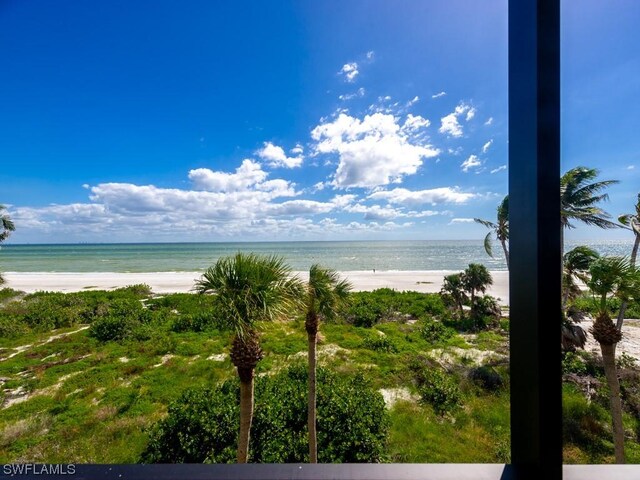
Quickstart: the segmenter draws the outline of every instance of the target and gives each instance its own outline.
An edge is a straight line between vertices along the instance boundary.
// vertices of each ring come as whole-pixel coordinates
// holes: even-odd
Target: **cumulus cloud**
[[[465,192],[461,192],[458,187],[443,187],[439,188],[413,191],[403,188],[397,188],[390,190],[377,191],[367,197],[374,200],[385,200],[392,204],[410,206],[429,204],[433,205],[446,204],[463,204],[472,199],[477,197],[477,194]]]
[[[433,95],[432,96],[433,99],[442,97],[446,95],[446,92],[444,91],[442,91],[438,93]]]
[[[390,114],[377,113],[365,116],[362,120],[341,112],[333,121],[322,123],[314,128],[311,134],[316,143],[315,148],[317,153],[322,154],[338,153],[339,163],[332,180],[334,186],[340,188],[359,187],[368,188],[400,182],[405,175],[415,174],[425,158],[432,158],[440,151],[411,133],[411,128],[401,128],[397,118]]]
[[[489,149],[491,146],[493,142],[493,138],[483,145],[482,149],[482,153],[486,154]]]
[[[470,155],[467,160],[466,160],[461,164],[462,170],[467,173],[470,169],[478,167],[482,165],[482,161],[475,155]]]
[[[300,153],[295,157],[287,157],[287,156],[283,148],[270,142],[265,142],[264,147],[255,153],[262,159],[267,161],[272,168],[282,167],[289,168],[301,167],[303,161],[303,157]],[[294,148],[300,151],[301,147],[299,145]]]
[[[354,82],[356,78],[359,74],[358,64],[355,62],[344,64],[339,73],[339,74],[343,75],[346,81],[350,83]]]
[[[463,133],[463,129],[458,120],[463,114],[466,114],[466,121],[470,120],[475,114],[475,109],[463,103],[462,103],[455,107],[454,112],[451,113],[441,118],[441,125],[438,132],[454,137],[460,137]]]
[[[408,114],[402,128],[403,131],[408,131],[412,132],[417,130],[421,128],[425,128],[430,125],[430,121],[420,116],[419,115],[415,116],[411,114]]]
[[[490,173],[493,174],[494,174],[507,169],[507,165],[502,165],[496,168],[491,170]]]
[[[211,170],[206,168],[202,168],[191,170],[188,175],[190,180],[194,183],[195,188],[204,190],[226,192],[242,190],[250,187],[265,180],[267,175],[258,163],[250,159],[245,159],[235,173],[229,173]]]

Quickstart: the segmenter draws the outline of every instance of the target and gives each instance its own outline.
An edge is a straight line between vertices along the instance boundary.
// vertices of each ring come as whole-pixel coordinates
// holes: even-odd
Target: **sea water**
[[[429,270],[463,270],[470,263],[482,263],[490,270],[507,270],[501,245],[494,243],[494,257],[488,256],[484,249],[483,242],[478,240],[427,240],[422,241],[361,241],[311,242],[199,243],[92,244],[67,244],[31,245],[3,244],[0,250],[0,271],[9,272],[141,272],[202,271],[213,264],[218,258],[240,252],[251,252],[262,255],[275,255],[284,257],[293,270],[306,271],[314,263],[341,271],[372,270],[386,271]],[[593,243],[589,244],[602,254],[617,255],[630,255],[631,242],[613,242]]]

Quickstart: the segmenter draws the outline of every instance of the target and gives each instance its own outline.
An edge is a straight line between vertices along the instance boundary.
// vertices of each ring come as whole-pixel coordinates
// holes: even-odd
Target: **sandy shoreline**
[[[110,289],[143,283],[149,285],[155,293],[189,292],[201,274],[200,272],[164,272],[142,273],[93,272],[71,273],[30,272],[4,272],[6,283],[2,286],[31,293],[37,291],[49,291],[70,292],[87,290]],[[438,271],[367,271],[350,271],[340,272],[341,276],[348,279],[357,291],[368,291],[384,287],[393,288],[397,290],[409,290],[423,292],[439,292],[444,276],[457,271]],[[508,304],[508,271],[491,271],[494,283],[488,293],[499,298],[502,304]],[[308,272],[295,272],[302,279],[308,278]]]

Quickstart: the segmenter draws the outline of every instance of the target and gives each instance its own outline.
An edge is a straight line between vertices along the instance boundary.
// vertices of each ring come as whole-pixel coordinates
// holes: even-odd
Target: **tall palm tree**
[[[237,463],[246,463],[248,459],[249,444],[254,402],[254,369],[263,356],[257,331],[260,322],[273,320],[284,317],[292,307],[298,308],[304,291],[304,286],[300,280],[291,276],[291,268],[284,263],[283,259],[275,256],[261,257],[254,254],[237,253],[236,255],[219,259],[216,264],[209,268],[196,283],[195,290],[202,294],[211,293],[216,295],[217,310],[233,330],[234,334],[230,356],[240,380],[240,424],[237,455]]]
[[[608,186],[619,183],[617,180],[607,180],[594,182],[600,172],[596,169],[580,166],[569,170],[562,176],[560,181],[561,189],[560,193],[561,199],[561,248],[564,249],[564,228],[575,228],[572,221],[576,221],[606,229],[619,228],[619,225],[609,220],[610,215],[596,205],[600,202],[608,199],[608,194],[601,192]]]
[[[630,264],[635,267],[636,263],[637,254],[640,244],[640,192],[637,198],[637,202],[635,206],[635,213],[621,215],[618,219],[624,226],[631,229],[635,236],[635,240],[630,259]],[[624,316],[627,306],[627,302],[623,302],[621,305],[617,321],[617,328],[621,330]]]
[[[0,242],[5,241],[14,230],[15,232],[15,226],[13,222],[9,216],[6,212],[6,207],[0,204]],[[5,282],[4,278],[0,272],[0,286]]]
[[[620,387],[615,364],[615,349],[622,336],[622,331],[613,322],[607,308],[607,296],[614,296],[624,301],[632,299],[640,299],[640,272],[635,267],[631,266],[628,260],[622,257],[602,257],[593,262],[590,269],[591,276],[588,285],[594,295],[599,297],[601,301],[597,302],[598,314],[593,324],[591,332],[595,340],[600,344],[605,374],[609,390],[609,396],[613,427],[615,463],[625,463],[624,446],[624,433],[622,421],[622,405],[620,395]]]
[[[621,226],[609,220],[610,215],[601,208],[597,204],[608,199],[608,194],[601,192],[609,186],[620,182],[616,180],[595,181],[599,174],[599,170],[582,166],[579,166],[569,170],[560,179],[561,226],[561,262],[562,260],[561,271],[564,271],[564,229],[575,228],[574,221],[578,221],[585,224],[607,229],[620,227]],[[583,330],[578,325],[572,325],[577,341],[574,346],[582,348],[587,335],[576,330]],[[571,336],[563,335],[563,340],[570,340]],[[563,326],[567,326],[566,319],[562,318]],[[566,333],[566,328],[563,328],[563,333]],[[564,274],[562,283],[565,283]]]
[[[313,264],[310,269],[306,300],[306,314],[305,327],[308,338],[309,388],[308,395],[308,419],[309,453],[310,463],[317,463],[317,451],[316,374],[317,360],[316,356],[317,336],[321,319],[328,320],[334,319],[342,306],[347,302],[352,285],[348,281],[340,279],[336,271],[323,268],[317,264]]]
[[[501,243],[504,253],[507,266],[509,270],[509,258],[508,245],[507,245],[509,237],[509,219],[508,196],[507,194],[497,208],[497,218],[496,223],[478,218],[474,218],[474,221],[483,225],[491,229],[491,230],[486,236],[484,242],[484,247],[488,255],[493,257],[492,244],[492,235],[496,235],[497,240]]]
[[[577,347],[583,349],[587,339],[586,334],[582,327],[574,323],[581,321],[584,315],[572,306],[568,305],[569,300],[573,300],[579,296],[581,292],[578,281],[582,282],[586,284],[589,279],[589,272],[591,265],[599,256],[598,252],[586,246],[578,246],[566,253],[563,258],[563,289],[562,304],[563,318],[561,335],[563,351],[573,351]]]

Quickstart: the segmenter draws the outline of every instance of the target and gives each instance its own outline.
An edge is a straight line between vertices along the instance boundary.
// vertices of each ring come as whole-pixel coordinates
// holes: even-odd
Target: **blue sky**
[[[17,226],[11,242],[307,240],[484,238],[485,228],[472,222],[472,217],[494,218],[496,206],[507,191],[507,1],[445,1],[199,2],[139,1],[67,2],[3,2],[0,6],[0,159],[1,203],[7,204]],[[563,10],[563,169],[584,164],[602,169],[602,177],[623,180],[611,190],[607,210],[616,215],[629,210],[640,187],[640,134],[636,102],[640,92],[640,64],[635,27],[640,23],[640,7],[635,1],[598,2],[594,0]],[[570,234],[575,237],[627,238],[628,232],[603,232],[580,228]]]

